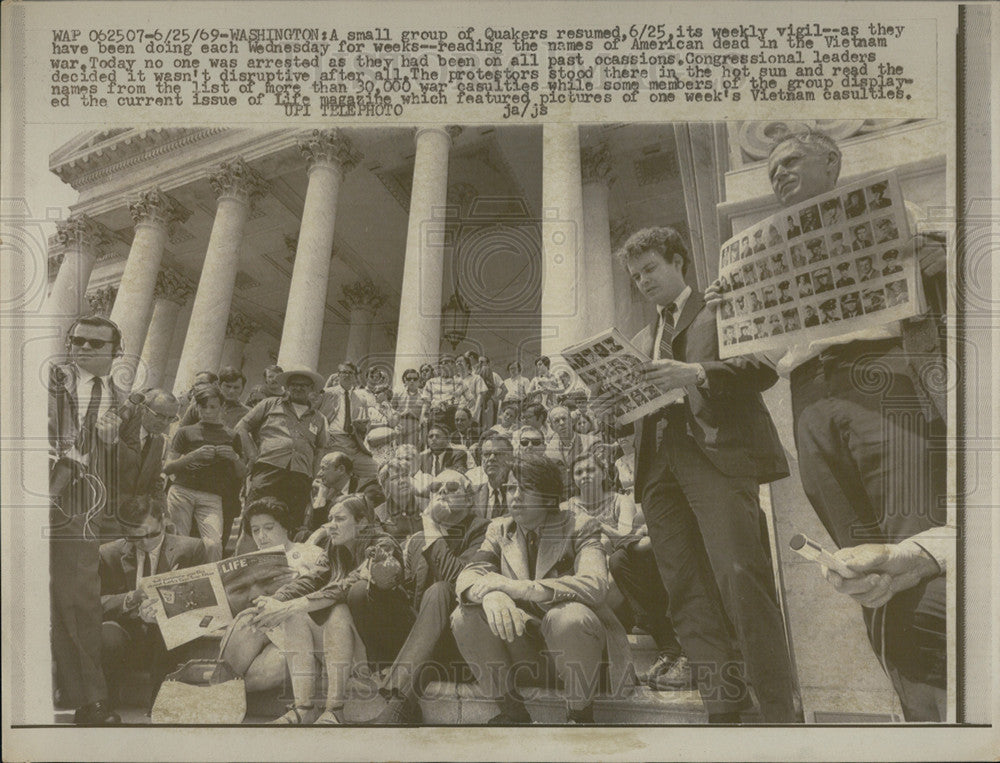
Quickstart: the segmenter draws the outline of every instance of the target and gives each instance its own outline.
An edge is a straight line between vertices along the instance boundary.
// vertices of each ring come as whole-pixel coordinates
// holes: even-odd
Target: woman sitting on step
[[[294,683],[305,681],[307,686],[302,689],[311,693],[316,677],[316,666],[311,654],[322,649],[321,630],[310,622],[288,621],[283,625],[266,630],[254,626],[253,619],[260,610],[253,606],[239,613],[231,626],[231,633],[221,657],[239,675],[244,677],[246,690],[251,692],[262,691],[281,687],[285,680],[286,662],[282,653],[288,644],[308,643],[310,647],[295,651],[295,664],[287,666]],[[293,542],[290,537],[292,521],[285,504],[273,497],[265,497],[248,505],[243,517],[242,534],[253,539],[258,550],[281,547],[288,557],[291,575],[313,574],[326,565],[326,557],[322,549],[314,545]],[[269,590],[275,592],[281,586],[272,586]],[[264,598],[259,596],[252,603],[259,603]]]
[[[325,550],[326,562],[319,571],[299,577],[283,586],[272,596],[259,599],[249,625],[266,633],[280,626],[285,641],[281,649],[287,656],[294,701],[289,711],[275,722],[295,724],[311,723],[333,725],[343,723],[348,678],[356,664],[368,661],[377,668],[392,664],[414,621],[414,614],[402,586],[402,553],[397,542],[366,520],[367,505],[363,494],[350,494],[334,504],[316,542]],[[323,659],[327,674],[326,706],[321,710],[314,702],[315,673],[305,668],[314,653],[313,638],[321,639]]]

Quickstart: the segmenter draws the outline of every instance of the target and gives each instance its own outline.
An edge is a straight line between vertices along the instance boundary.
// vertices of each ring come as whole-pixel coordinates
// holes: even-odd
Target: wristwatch
[[[695,366],[697,377],[697,381],[696,386],[700,387],[704,387],[707,382],[707,376],[704,367],[700,364],[694,364]]]

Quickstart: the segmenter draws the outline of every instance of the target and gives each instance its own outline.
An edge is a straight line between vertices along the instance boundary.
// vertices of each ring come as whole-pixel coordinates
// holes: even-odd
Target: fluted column
[[[156,188],[139,193],[128,205],[135,227],[133,240],[119,286],[119,291],[110,317],[122,330],[125,353],[115,362],[119,370],[116,379],[133,379],[154,308],[154,293],[170,226],[189,217],[172,198]]]
[[[242,313],[234,312],[230,315],[226,328],[226,336],[219,365],[220,368],[228,366],[241,370],[243,366],[244,354],[247,344],[258,329],[257,323]]]
[[[172,343],[177,325],[179,313],[193,291],[193,285],[173,269],[164,269],[158,273],[153,294],[154,300],[152,315],[142,350],[140,368],[144,373],[140,372],[138,376],[144,376],[144,380],[139,380],[143,387],[159,387],[164,382]]]
[[[232,161],[223,163],[209,179],[218,197],[218,206],[193,306],[191,318],[173,389],[179,391],[186,390],[199,370],[218,370],[239,262],[239,250],[253,201],[264,193],[267,185],[261,175],[247,165],[241,156]]]
[[[308,182],[280,346],[278,364],[284,366],[300,365],[315,369],[319,359],[334,234],[338,193],[344,174],[357,163],[359,156],[352,151],[350,141],[338,130],[315,130],[308,139],[299,142],[299,148],[309,161]]]
[[[386,299],[370,279],[365,279],[342,287],[344,298],[342,304],[349,310],[350,320],[345,359],[357,363],[366,357],[370,352],[372,325],[377,311]]]
[[[611,171],[610,152],[607,144],[602,142],[594,146],[584,147],[581,153],[583,217],[584,225],[584,270],[586,281],[587,308],[586,312],[587,334],[594,334],[615,324],[615,303],[614,264],[612,260],[610,225],[608,202],[610,185],[615,181]]]
[[[449,154],[453,139],[460,133],[460,127],[418,127],[415,134],[416,150],[409,213],[405,258],[394,368],[418,367],[420,363],[437,358],[440,342],[442,303],[443,250],[443,230],[432,236],[429,227],[436,218],[444,226],[444,208],[447,202]]]
[[[583,304],[585,279],[583,252],[584,230],[580,146],[578,130],[576,124],[546,123],[543,128],[543,154],[542,167],[543,201],[542,242],[541,351],[547,355],[558,355],[563,347],[586,337],[585,308]]]
[[[97,258],[102,248],[111,242],[110,232],[102,225],[85,214],[77,214],[57,223],[57,239],[64,249],[58,269],[47,299],[45,310],[46,316],[58,322],[64,332],[77,317],[90,311],[86,296],[88,284]]]
[[[161,380],[160,387],[166,390],[175,390],[175,381],[180,359],[182,354],[193,307],[193,299],[188,299],[186,303],[179,311],[167,355],[164,374]]]

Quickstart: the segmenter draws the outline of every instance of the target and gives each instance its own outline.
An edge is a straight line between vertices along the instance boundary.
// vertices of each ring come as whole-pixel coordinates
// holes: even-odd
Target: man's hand
[[[643,366],[643,377],[645,382],[651,383],[664,390],[670,390],[697,385],[699,377],[698,365],[670,359],[664,359],[649,362]]]
[[[157,603],[155,600],[146,598],[141,604],[138,611],[139,618],[145,622],[151,624],[156,622],[157,607]]]
[[[925,276],[933,276],[945,272],[947,255],[946,242],[943,235],[935,233],[919,234],[914,237],[918,262],[920,269]]]
[[[370,568],[371,584],[377,588],[383,590],[387,590],[393,588],[401,582],[403,574],[403,570],[398,560],[391,556],[380,559],[373,560]]]
[[[215,457],[216,453],[216,446],[205,444],[190,453],[190,463],[195,466],[204,466],[210,464]]]
[[[497,573],[489,572],[477,579],[468,590],[470,599],[474,601],[484,601],[486,596],[491,592],[496,591],[500,591],[513,598],[519,596],[518,586],[518,582]]]
[[[718,309],[724,299],[721,287],[720,281],[717,277],[706,289],[704,296],[705,304],[713,311]]]
[[[301,604],[296,603],[303,600],[280,601],[270,596],[261,596],[254,601],[255,609],[250,621],[250,625],[259,631],[267,631],[279,625],[300,609]]]
[[[231,461],[238,461],[240,458],[234,449],[228,445],[221,445],[216,447],[216,455]]]
[[[140,606],[148,597],[146,592],[141,586],[126,594],[123,604],[123,609],[127,612],[134,610]]]
[[[936,561],[916,543],[904,541],[898,544],[865,544],[838,550],[834,556],[859,575],[855,578],[845,578],[834,571],[824,568],[825,576],[838,592],[848,595],[864,607],[875,608],[884,605],[898,592],[911,588],[925,578],[937,575],[940,571]]]
[[[518,608],[513,600],[506,594],[501,591],[490,591],[481,602],[488,623],[493,633],[509,643],[524,634],[528,616],[522,609]]]
[[[95,428],[95,432],[98,438],[105,444],[113,444],[118,441],[119,429],[123,421],[114,411],[109,411],[97,421]]]

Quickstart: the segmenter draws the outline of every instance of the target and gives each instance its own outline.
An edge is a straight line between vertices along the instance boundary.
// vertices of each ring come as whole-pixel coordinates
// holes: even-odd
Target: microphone
[[[858,577],[858,573],[852,570],[827,551],[818,543],[812,540],[802,533],[793,535],[789,542],[790,548],[801,556],[835,571],[844,578],[853,578]]]

